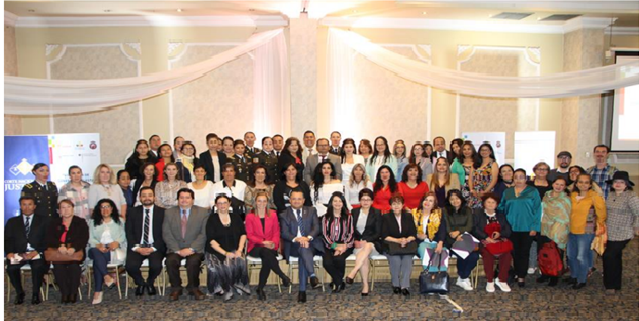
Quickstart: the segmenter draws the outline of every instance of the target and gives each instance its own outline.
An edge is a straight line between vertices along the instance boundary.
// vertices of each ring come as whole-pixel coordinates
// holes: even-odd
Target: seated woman
[[[511,234],[511,227],[503,213],[497,213],[496,210],[499,200],[493,193],[487,193],[482,197],[483,209],[476,210],[473,234],[480,242],[480,251],[483,261],[484,270],[487,280],[486,291],[490,293],[495,292],[495,284],[504,292],[510,292],[511,290],[508,284],[509,271],[512,261],[512,242],[510,249],[502,247],[505,244],[498,244],[498,242],[510,242],[509,238]],[[494,261],[499,259],[499,276],[497,280],[494,280]]]
[[[359,191],[359,203],[361,207],[353,209],[352,213],[353,221],[355,225],[354,236],[354,253],[356,257],[355,265],[346,278],[346,283],[352,284],[357,273],[361,273],[363,289],[360,295],[367,296],[369,292],[368,276],[369,270],[369,257],[373,255],[378,255],[381,251],[381,244],[380,240],[382,219],[379,211],[371,207],[373,200],[373,190],[366,188]]]
[[[414,253],[408,253],[398,254],[392,249],[396,247],[402,249],[408,247],[410,243],[416,241],[417,230],[412,215],[404,211],[404,198],[400,195],[396,195],[391,197],[389,202],[391,206],[391,213],[382,216],[382,236],[384,252],[389,262],[389,267],[394,294],[402,294],[406,296],[410,294],[409,290],[410,284],[410,278]],[[393,242],[398,245],[392,245]]]
[[[259,258],[263,261],[259,276],[259,283],[256,291],[259,300],[266,300],[266,296],[263,289],[272,270],[281,278],[284,287],[290,286],[290,279],[281,271],[277,257],[280,240],[280,227],[277,214],[273,209],[268,208],[269,198],[268,194],[264,192],[258,192],[253,202],[254,206],[246,217],[245,225],[248,242],[247,253],[252,257]]]
[[[385,214],[389,213],[391,209],[390,200],[393,195],[398,192],[397,182],[396,182],[394,174],[391,168],[387,165],[382,165],[377,172],[375,181],[373,185],[374,196],[373,203],[373,207],[381,211],[381,214]],[[403,203],[403,197],[402,200]]]
[[[476,267],[479,256],[478,251],[473,251],[464,259],[452,249],[454,244],[457,240],[461,240],[464,233],[471,233],[473,229],[473,213],[470,207],[467,206],[460,190],[450,190],[448,193],[448,204],[444,218],[446,226],[447,235],[445,243],[446,247],[451,249],[451,254],[457,257],[457,264],[458,279],[456,285],[468,291],[473,290],[469,277],[473,269]]]
[[[342,185],[340,180],[336,179],[336,172],[334,166],[331,162],[326,162],[321,164],[318,164],[314,171],[311,186],[312,201],[317,211],[318,218],[323,216],[327,213],[327,208],[330,204],[329,202],[334,192],[340,192],[343,196],[344,190],[344,186]]]
[[[96,205],[93,211],[91,223],[89,225],[89,258],[93,260],[95,290],[92,304],[101,304],[103,296],[102,289],[103,284],[110,288],[114,287],[115,281],[107,272],[107,265],[110,261],[115,259],[115,250],[121,248],[126,248],[124,244],[126,240],[124,225],[120,218],[116,204],[110,199],[101,199]]]
[[[61,254],[72,255],[76,252],[83,252],[83,257],[81,261],[52,262],[54,275],[62,296],[61,303],[76,303],[82,270],[81,266],[84,262],[84,252],[88,242],[89,236],[88,226],[85,219],[74,215],[74,205],[72,201],[68,199],[64,199],[58,203],[59,215],[61,217],[52,219],[49,223],[47,233],[47,247],[57,249]]]
[[[202,165],[198,164],[193,170],[195,181],[187,184],[188,188],[194,191],[195,197],[194,201],[194,205],[209,209],[212,207],[213,191],[213,183],[209,180],[206,179],[206,170]],[[186,145],[186,143],[183,147],[183,151]]]
[[[418,255],[422,260],[424,269],[428,269],[433,272],[440,271],[446,271],[448,267],[448,251],[442,247],[446,236],[445,224],[442,224],[442,209],[439,208],[436,196],[434,192],[429,192],[421,199],[421,208],[416,208],[411,211],[417,230],[417,237],[419,244],[418,251]],[[442,254],[439,258],[439,262],[431,262],[431,257],[435,254]]]
[[[345,289],[344,279],[346,264],[346,259],[353,251],[353,233],[354,233],[352,216],[348,212],[346,202],[342,193],[336,191],[329,200],[326,214],[322,219],[322,234],[325,247],[323,258],[323,266],[332,278],[331,286],[334,293],[338,293]]]
[[[245,225],[240,216],[229,211],[231,204],[231,199],[225,195],[216,196],[215,203],[217,213],[210,214],[206,226],[206,234],[207,240],[206,245],[206,263],[208,271],[207,278],[208,293],[223,295],[225,303],[233,298],[233,289],[250,294],[247,266],[242,253],[247,239]]]
[[[268,209],[273,209],[276,207],[273,203],[273,194],[274,184],[271,183],[272,179],[269,174],[267,167],[261,164],[253,165],[251,179],[247,182],[247,186],[245,190],[244,201],[247,212],[250,212],[254,207],[255,196],[259,193],[266,193],[268,200]]]
[[[175,163],[168,163],[164,168],[163,180],[157,183],[155,187],[155,197],[156,195],[155,205],[160,207],[167,208],[173,207],[178,205],[177,200],[177,191],[182,188],[187,188],[187,183],[181,179],[180,173],[178,167]]]

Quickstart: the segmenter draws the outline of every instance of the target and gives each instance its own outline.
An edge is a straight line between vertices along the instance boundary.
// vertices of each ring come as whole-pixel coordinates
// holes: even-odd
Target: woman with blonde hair
[[[358,163],[353,166],[353,168],[347,180],[343,182],[345,193],[345,197],[351,209],[360,207],[359,193],[363,188],[373,189],[373,184],[370,179],[366,173],[364,165]]]
[[[117,183],[115,173],[109,165],[105,164],[101,164],[96,167],[93,176],[93,183],[89,188],[89,208],[94,208],[100,199],[111,199],[119,208],[119,214],[124,220],[126,216],[127,204],[122,190]]]
[[[428,175],[426,181],[429,185],[429,190],[435,193],[439,205],[440,204],[446,204],[446,196],[449,190],[460,189],[459,176],[455,173],[451,173],[448,161],[444,156],[437,159],[434,173]]]

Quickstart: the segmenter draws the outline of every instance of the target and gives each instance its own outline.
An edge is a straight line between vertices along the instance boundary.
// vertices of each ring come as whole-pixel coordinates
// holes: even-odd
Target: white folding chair
[[[31,268],[29,264],[26,264],[20,268],[20,276],[23,287],[24,287],[25,279],[25,274],[27,273],[31,274]],[[11,291],[12,286],[7,272],[6,271],[7,267],[5,263],[5,271],[6,279],[5,283],[7,287],[7,303],[11,302],[10,301]],[[40,288],[40,294],[42,297],[43,301],[47,300],[47,297],[44,290],[43,286],[46,286],[45,285],[44,281],[43,284]]]
[[[247,263],[248,267],[248,275],[249,281],[250,283],[252,272],[253,270],[258,269],[259,269],[262,264],[262,259],[247,255],[246,258]],[[278,289],[281,294],[281,281],[279,277],[277,277],[277,278]],[[277,259],[278,263],[283,259],[282,255],[278,254]]]
[[[324,276],[325,272],[322,268],[322,256],[317,255],[313,257],[314,267],[319,272],[315,274],[320,276],[322,287],[322,291],[325,292]],[[291,256],[289,259],[288,275],[291,280],[293,280],[293,269],[299,269],[299,258]],[[289,293],[293,292],[292,291],[292,282],[289,288]],[[320,274],[320,269],[322,271]]]
[[[115,282],[116,286],[118,290],[119,298],[122,299],[122,292],[119,271],[119,269],[124,267],[123,262],[114,261],[107,264],[107,271],[112,270],[116,273]],[[91,297],[92,281],[93,281],[92,277],[93,271],[93,262],[91,259],[87,265],[87,273],[88,293],[88,297]],[[125,280],[125,288],[128,288],[128,276]]]
[[[154,285],[157,287],[159,295],[164,295],[166,283],[164,279],[166,278],[166,274],[164,273],[165,267],[165,262],[166,258],[164,258],[162,264],[162,269],[158,277],[154,281]],[[128,298],[128,292],[129,288],[135,284],[135,282],[131,276],[127,272],[127,279],[125,293],[125,297]],[[141,266],[140,271],[144,273],[145,271],[148,275],[149,269],[149,259],[144,259]]]

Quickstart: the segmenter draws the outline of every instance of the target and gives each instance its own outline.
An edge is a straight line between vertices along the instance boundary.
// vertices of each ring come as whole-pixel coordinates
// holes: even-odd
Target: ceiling
[[[167,15],[172,16],[261,16],[283,15],[293,18],[300,16],[300,12],[305,8],[311,18],[333,17],[362,18],[393,18],[438,19],[481,21],[494,21],[493,16],[502,12],[525,12],[533,14],[523,19],[506,23],[545,24],[557,24],[557,22],[538,21],[552,14],[578,14],[590,17],[618,18],[613,25],[619,27],[639,27],[639,1],[496,1],[456,1],[452,0],[434,1],[407,0],[385,1],[302,0],[286,0],[272,1],[264,0],[242,1],[169,1],[155,0],[133,1],[95,1],[91,0],[77,1],[4,1],[5,10],[21,17],[58,17],[135,16]]]

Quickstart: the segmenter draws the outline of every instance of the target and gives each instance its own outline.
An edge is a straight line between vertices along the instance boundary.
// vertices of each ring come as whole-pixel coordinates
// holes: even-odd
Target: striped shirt
[[[345,217],[336,217],[329,219],[326,215],[322,219],[322,228],[323,240],[327,249],[330,249],[332,244],[335,243],[346,244],[347,248],[352,248],[354,241],[354,232],[352,216],[348,215]]]
[[[608,240],[613,241],[622,241],[634,238],[634,233],[633,228],[639,228],[639,197],[632,191],[625,191],[618,195],[613,191],[606,202],[607,212],[607,226]]]

